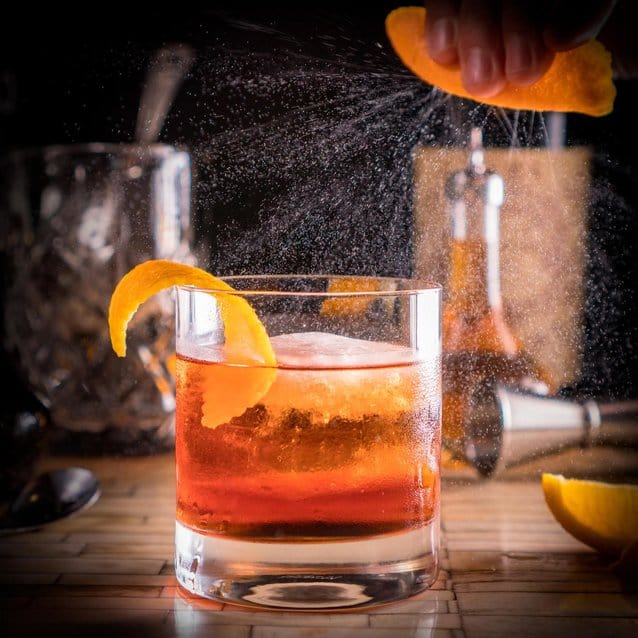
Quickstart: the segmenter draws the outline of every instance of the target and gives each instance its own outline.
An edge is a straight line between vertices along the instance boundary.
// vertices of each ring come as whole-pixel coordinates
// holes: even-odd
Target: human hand
[[[460,67],[463,84],[468,92],[480,98],[487,98],[497,94],[509,83],[520,86],[528,86],[537,81],[551,65],[556,52],[569,50],[597,36],[612,12],[616,0],[584,0],[576,5],[568,0],[501,0],[425,0],[425,6],[427,11],[426,32],[429,54],[435,62],[445,66]]]

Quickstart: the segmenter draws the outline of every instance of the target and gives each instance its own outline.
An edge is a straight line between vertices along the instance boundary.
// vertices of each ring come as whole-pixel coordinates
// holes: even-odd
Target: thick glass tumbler
[[[428,587],[437,577],[439,545],[441,366],[440,287],[402,278],[290,276],[227,277],[232,292],[177,287],[176,440],[177,501],[176,530],[176,575],[182,586],[197,595],[239,604],[280,608],[317,609],[364,607],[408,597]],[[277,360],[274,366],[250,360],[249,346],[241,362],[227,360],[223,334],[228,328],[219,307],[220,294],[239,297],[250,305],[267,331]]]

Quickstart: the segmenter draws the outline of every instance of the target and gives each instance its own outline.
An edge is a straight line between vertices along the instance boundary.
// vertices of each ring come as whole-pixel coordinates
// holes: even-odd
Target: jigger
[[[507,468],[541,456],[558,452],[569,447],[586,447],[597,444],[638,445],[638,399],[607,403],[590,400],[582,402],[550,395],[542,395],[497,383],[486,383],[474,389],[464,429],[463,454],[468,462],[483,476],[488,477],[495,475]]]

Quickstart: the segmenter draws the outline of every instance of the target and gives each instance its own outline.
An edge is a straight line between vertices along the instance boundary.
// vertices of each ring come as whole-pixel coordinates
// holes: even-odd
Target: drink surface
[[[395,344],[370,342],[322,333],[299,333],[272,338],[278,364],[275,380],[265,396],[239,416],[212,429],[202,425],[207,384],[226,377],[237,385],[250,378],[251,366],[230,366],[214,360],[215,349],[177,356],[176,458],[177,462],[177,519],[184,525],[202,533],[273,542],[335,540],[410,530],[428,524],[438,512],[440,431],[439,372],[437,363],[417,360],[412,350]]]

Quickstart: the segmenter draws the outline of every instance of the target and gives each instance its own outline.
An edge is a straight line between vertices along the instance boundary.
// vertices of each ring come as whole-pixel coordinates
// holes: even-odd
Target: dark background
[[[134,3],[72,11],[57,7],[15,9],[12,19],[3,19],[0,66],[0,149],[84,142],[132,142],[138,104],[150,54],[164,42],[189,42],[196,51],[196,62],[177,97],[159,141],[192,149],[195,173],[193,210],[197,237],[207,248],[207,266],[219,273],[332,270],[342,272],[397,275],[410,275],[410,181],[396,166],[409,163],[409,150],[415,142],[453,144],[446,121],[434,119],[426,131],[418,122],[427,88],[403,67],[391,50],[384,31],[384,18],[397,3],[366,4],[360,8],[341,3],[318,4],[300,11],[235,3],[229,6],[181,3],[151,8]],[[637,307],[636,298],[638,230],[637,80],[619,80],[614,113],[601,119],[569,114],[566,143],[591,145],[595,153],[590,227],[584,375],[577,392],[604,398],[637,397]],[[263,220],[278,216],[279,222],[262,229]],[[460,105],[460,112],[477,115],[470,105]],[[381,97],[395,96],[389,107],[382,107]],[[247,246],[237,250],[237,238],[248,237]]]

